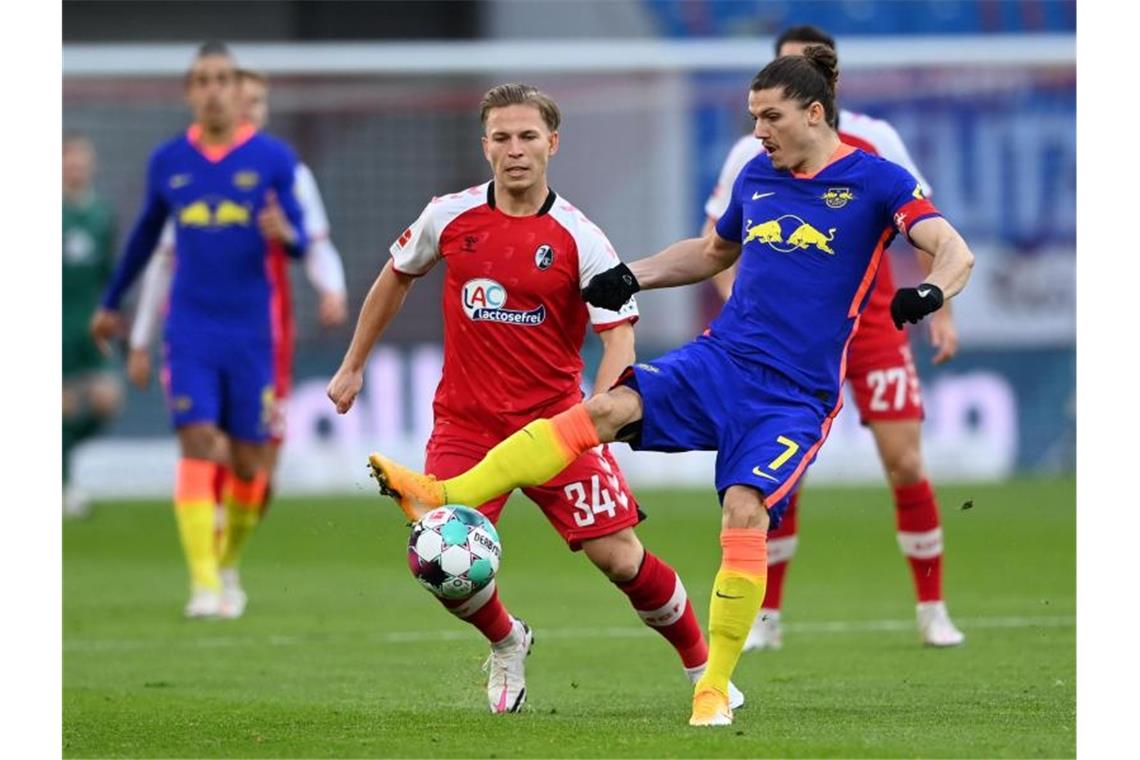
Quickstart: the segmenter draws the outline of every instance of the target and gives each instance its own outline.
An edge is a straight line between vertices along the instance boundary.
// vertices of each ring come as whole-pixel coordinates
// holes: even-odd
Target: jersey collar
[[[557,196],[553,189],[548,188],[548,194],[535,216],[542,216],[548,213],[553,206]],[[487,193],[487,204],[492,209],[496,209],[494,189],[494,179],[488,184]]]
[[[821,168],[812,174],[792,172],[793,176],[798,179],[811,179],[815,177],[825,169],[831,165],[853,153],[856,149],[842,142],[839,145]]]
[[[205,145],[201,143],[201,136],[202,130],[200,125],[196,123],[187,128],[186,137],[191,145],[210,162],[217,163],[224,159],[227,155],[249,140],[257,131],[251,123],[243,123],[236,129],[231,143],[225,146],[213,145]]]

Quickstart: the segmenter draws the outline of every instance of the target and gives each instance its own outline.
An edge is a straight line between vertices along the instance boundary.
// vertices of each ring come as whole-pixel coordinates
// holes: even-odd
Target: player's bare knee
[[[265,454],[264,447],[260,445],[242,443],[238,444],[231,445],[231,469],[237,478],[244,481],[251,481],[256,477],[265,460]]]
[[[900,450],[884,462],[890,482],[893,486],[898,487],[916,484],[926,479],[923,460],[919,448]]]
[[[593,397],[584,403],[602,442],[610,442],[621,439],[618,434],[627,435],[631,426],[642,418],[642,405],[640,395],[628,387],[620,386]]]
[[[635,578],[639,572],[644,555],[644,549],[632,528],[627,528],[615,534],[594,539],[590,539],[582,542],[582,550],[596,567],[604,573],[611,581],[619,583],[627,582]]]
[[[746,486],[731,486],[725,494],[722,509],[722,528],[768,529],[769,521],[763,494],[756,489]]]
[[[216,428],[210,424],[192,424],[178,428],[178,437],[182,456],[193,459],[214,460],[215,456],[215,444]]]

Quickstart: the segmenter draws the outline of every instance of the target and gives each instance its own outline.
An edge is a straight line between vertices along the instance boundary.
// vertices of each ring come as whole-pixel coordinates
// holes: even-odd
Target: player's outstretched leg
[[[742,652],[743,644],[763,598],[766,580],[766,534],[768,519],[763,503],[763,496],[753,488],[737,485],[729,488],[725,496],[723,523],[721,535],[722,563],[714,581],[709,617],[710,651],[707,669],[695,685],[690,726],[717,726],[732,724],[732,712],[728,696],[730,678]]]
[[[782,648],[782,631],[781,618],[782,592],[787,570],[798,546],[797,514],[799,495],[798,490],[790,498],[779,527],[769,531],[767,538],[767,551],[768,569],[765,596],[744,646],[744,652],[767,649],[776,650]]]
[[[584,452],[600,443],[597,431],[584,404],[580,404],[549,419],[540,419],[533,421],[492,448],[480,462],[463,474],[441,481],[405,468],[378,454],[371,454],[369,463],[383,493],[396,499],[409,520],[415,521],[427,511],[443,504],[483,504],[515,488],[544,484],[563,470]]]

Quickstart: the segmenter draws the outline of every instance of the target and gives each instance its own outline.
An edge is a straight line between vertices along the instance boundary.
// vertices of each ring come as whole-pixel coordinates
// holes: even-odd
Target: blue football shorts
[[[176,429],[193,423],[213,423],[234,439],[260,444],[268,439],[276,401],[275,396],[271,342],[254,339],[211,340],[196,336],[192,339],[168,335],[164,343],[164,382],[172,424]]]
[[[732,357],[717,340],[703,336],[651,362],[635,364],[619,381],[641,394],[644,410],[639,436],[629,444],[635,449],[667,452],[717,450],[715,484],[720,500],[731,485],[748,485],[763,493],[773,529],[778,526],[789,499],[822,444],[841,405],[832,408],[773,368]]]

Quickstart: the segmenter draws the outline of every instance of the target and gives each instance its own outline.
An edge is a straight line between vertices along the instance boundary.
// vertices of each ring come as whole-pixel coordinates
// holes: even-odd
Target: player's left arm
[[[931,343],[936,352],[932,360],[935,365],[951,360],[956,354],[959,347],[959,339],[953,316],[952,302],[948,300],[943,303],[942,307],[930,316],[928,328]],[[933,268],[933,262],[932,257],[917,249],[913,249],[924,280],[930,276]]]
[[[965,287],[974,263],[974,256],[960,234],[942,216],[927,216],[911,224],[906,231],[915,248],[932,256],[931,271],[916,288],[902,288],[897,291],[891,303],[891,315],[899,330],[904,322],[916,323],[925,316],[938,310],[944,302],[958,294]]]
[[[291,257],[299,258],[304,254],[309,242],[300,206],[297,201],[294,189],[294,184],[296,161],[290,153],[286,153],[281,160],[282,165],[274,173],[266,192],[264,205],[258,215],[258,225],[263,235],[269,240],[282,243]]]
[[[593,395],[604,393],[612,387],[625,368],[633,364],[636,358],[634,329],[631,321],[624,321],[598,334],[603,346],[603,352],[595,377]]]

